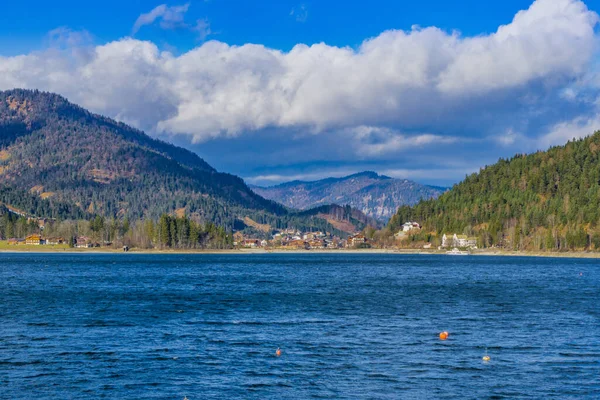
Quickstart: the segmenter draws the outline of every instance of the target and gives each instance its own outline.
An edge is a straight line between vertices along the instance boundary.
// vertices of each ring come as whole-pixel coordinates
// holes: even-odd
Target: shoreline
[[[166,255],[170,254],[179,255],[211,254],[236,255],[275,254],[386,254],[409,255],[448,255],[443,251],[431,251],[416,249],[326,249],[307,250],[263,249],[235,249],[213,250],[200,250],[194,249],[186,250],[132,249],[126,252],[119,248],[85,249],[44,246],[21,248],[16,247],[12,249],[0,249],[0,253],[11,254],[27,253],[38,254],[140,254],[144,255],[159,254]],[[486,250],[479,250],[468,254],[472,256],[526,257],[595,259],[600,258],[600,252],[541,252]]]

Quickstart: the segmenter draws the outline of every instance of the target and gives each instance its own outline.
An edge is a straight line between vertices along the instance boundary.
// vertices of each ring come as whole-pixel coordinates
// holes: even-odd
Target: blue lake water
[[[0,254],[0,399],[184,399],[307,399],[311,398],[384,399],[468,398],[600,399],[600,266],[598,260],[492,257],[467,257],[349,254],[255,255],[178,255]],[[438,340],[441,330],[451,333],[447,341]],[[275,357],[276,348],[282,348],[282,357]],[[492,361],[482,362],[486,350]]]

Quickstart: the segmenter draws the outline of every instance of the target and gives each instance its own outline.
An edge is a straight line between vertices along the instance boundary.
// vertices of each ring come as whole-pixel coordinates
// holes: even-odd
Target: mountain
[[[131,220],[148,219],[158,220],[162,214],[187,215],[201,222],[211,222],[229,229],[243,229],[251,227],[245,221],[276,229],[291,226],[301,229],[316,229],[343,233],[327,222],[327,218],[313,215],[301,215],[255,193],[238,177],[217,171],[193,152],[152,138],[141,131],[102,116],[91,113],[56,94],[16,89],[8,91],[0,91],[0,205],[12,212],[28,216],[57,218],[88,219],[94,216]]]
[[[83,213],[136,219],[145,217],[156,218],[163,213],[179,209],[222,225],[231,225],[235,208],[264,211],[275,214],[286,214],[284,208],[252,192],[239,177],[218,172],[194,153],[150,137],[138,130],[104,117],[93,114],[69,102],[61,96],[37,91],[13,90],[0,92],[0,185],[18,191],[34,195],[52,205],[70,204],[74,210],[56,209],[52,216],[70,216]]]
[[[600,249],[600,131],[591,136],[540,152],[528,155],[518,155],[510,159],[501,159],[498,163],[484,168],[479,172],[471,175],[435,200],[423,201],[412,207],[401,207],[388,224],[393,233],[406,221],[419,221],[429,233],[460,233],[477,236],[480,246],[496,246],[514,249],[549,250]]]
[[[349,205],[376,219],[387,220],[396,212],[399,206],[416,204],[421,199],[435,198],[444,192],[444,188],[423,185],[404,179],[395,179],[372,172],[363,172],[341,178],[329,178],[312,182],[294,181],[270,187],[249,186],[258,194],[289,207],[303,210],[321,205],[332,204]]]

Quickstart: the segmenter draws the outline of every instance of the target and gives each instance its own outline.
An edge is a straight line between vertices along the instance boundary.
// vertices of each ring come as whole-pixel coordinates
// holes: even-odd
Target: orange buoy
[[[281,352],[280,348],[277,348],[276,352],[275,353],[276,356],[279,357],[280,357],[282,352]]]
[[[446,331],[439,333],[439,337],[441,340],[445,340],[448,339],[449,335],[450,334]]]

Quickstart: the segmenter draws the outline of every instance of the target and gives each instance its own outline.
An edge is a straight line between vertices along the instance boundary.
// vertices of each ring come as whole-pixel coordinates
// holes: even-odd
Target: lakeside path
[[[233,254],[242,255],[265,254],[387,254],[410,255],[446,255],[446,251],[431,251],[416,249],[337,249],[329,250],[325,249],[309,250],[260,249],[238,249],[216,250],[201,250],[197,249],[183,250],[145,249],[132,248],[126,253],[120,248],[97,248],[93,249],[79,248],[70,248],[66,246],[59,246],[44,245],[40,246],[30,245],[18,245],[14,246],[0,246],[0,253],[57,253],[64,254],[68,253],[77,254],[113,254],[117,253],[128,254]],[[519,257],[577,258],[584,258],[595,259],[600,258],[600,252],[541,252],[486,250],[476,250],[469,255],[474,256],[496,256]]]

